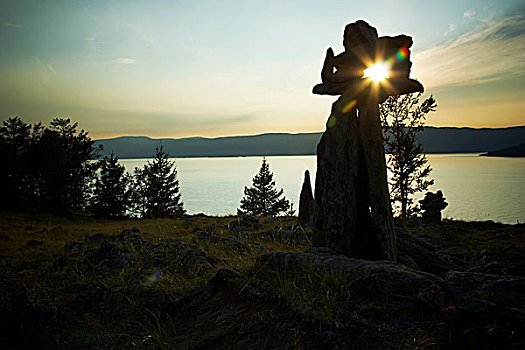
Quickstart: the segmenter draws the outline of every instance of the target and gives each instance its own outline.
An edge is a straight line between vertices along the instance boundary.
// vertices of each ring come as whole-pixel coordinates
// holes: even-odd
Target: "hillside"
[[[496,157],[525,157],[525,143],[493,151],[488,152],[484,154],[481,155],[483,156]]]
[[[197,137],[176,139],[169,138],[155,139],[143,136],[125,136],[109,139],[96,140],[95,145],[104,145],[104,154],[109,154],[113,151],[119,158],[150,158],[161,142],[171,157],[209,157],[244,156],[299,155],[314,155],[321,133],[300,133],[296,134],[280,133],[269,133],[259,135],[210,138]],[[433,127],[425,127],[424,131],[419,134],[419,139],[427,153],[480,153],[512,146],[525,142],[525,125],[507,128],[491,129],[458,128],[446,127],[441,128]]]

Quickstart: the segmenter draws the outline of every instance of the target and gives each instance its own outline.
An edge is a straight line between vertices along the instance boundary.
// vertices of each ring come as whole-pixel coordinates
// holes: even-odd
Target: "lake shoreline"
[[[264,157],[283,157],[306,156],[316,156],[316,153],[308,153],[286,154],[273,153],[271,154],[248,154],[244,155],[240,154],[236,155],[214,155],[180,156],[170,156],[169,159],[188,159],[195,158],[199,159],[216,158],[241,158]],[[477,152],[425,152],[425,154],[430,155],[451,155],[458,154],[456,155],[464,154],[483,155],[484,150]],[[136,156],[128,156],[118,157],[119,160],[142,160],[153,159],[154,154],[152,152],[152,155],[148,157]],[[101,157],[94,159],[90,160],[94,161],[101,159]],[[385,153],[385,155],[389,155],[391,153]]]
[[[518,220],[525,223],[525,204],[522,199],[525,195],[525,162],[521,159],[479,157],[478,154],[453,153],[455,154],[428,154],[427,158],[432,169],[430,177],[436,181],[428,190],[434,192],[441,189],[449,205],[443,212],[443,217],[472,221],[492,220],[512,224]],[[234,215],[239,207],[245,186],[251,186],[251,181],[259,169],[262,157],[215,157],[213,158],[172,158],[177,168],[181,194],[185,209],[191,214],[202,212],[208,215]],[[316,156],[285,156],[265,157],[276,182],[276,187],[284,189],[284,195],[297,206],[305,170],[309,170],[312,187],[315,188]],[[136,167],[142,167],[148,159],[122,159],[118,162],[124,166],[127,172],[132,173]],[[415,196],[414,204],[425,195],[422,191]]]

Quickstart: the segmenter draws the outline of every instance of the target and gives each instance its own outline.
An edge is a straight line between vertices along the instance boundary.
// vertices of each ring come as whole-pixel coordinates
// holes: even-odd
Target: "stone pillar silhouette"
[[[326,129],[317,147],[317,169],[315,191],[315,207],[313,241],[314,246],[325,246],[348,256],[374,260],[383,259],[397,261],[396,234],[394,228],[388,187],[386,166],[379,112],[379,106],[388,96],[423,91],[423,86],[418,82],[409,78],[411,64],[409,48],[412,44],[412,39],[405,35],[378,38],[376,29],[361,20],[346,26],[343,43],[346,51],[335,57],[332,48],[328,49],[321,74],[322,83],[315,86],[312,92],[316,94],[341,96],[333,105]],[[366,67],[365,62],[383,62],[389,65],[389,78],[383,83],[361,78]]]
[[[307,224],[313,227],[314,219],[315,202],[312,191],[310,179],[310,174],[308,170],[306,170],[302,187],[299,200],[299,208],[298,219],[301,225],[305,225]]]

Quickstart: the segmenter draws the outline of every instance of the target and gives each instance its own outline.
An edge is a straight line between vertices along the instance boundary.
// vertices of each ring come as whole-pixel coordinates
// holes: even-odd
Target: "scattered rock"
[[[85,253],[87,249],[87,248],[84,243],[80,242],[72,241],[65,243],[64,250],[66,255],[73,256],[79,256]]]
[[[238,254],[244,255],[245,254],[251,252],[251,248],[249,244],[241,240],[235,239],[230,237],[212,236],[199,236],[198,239],[201,242],[208,242],[213,244],[220,245],[224,246]]]
[[[130,268],[134,266],[137,260],[136,256],[134,254],[130,253],[124,253],[119,256],[115,261],[113,265],[114,269],[121,269]]]
[[[197,227],[193,228],[193,233],[194,233],[200,236],[211,236],[216,235],[216,230],[214,226],[213,225],[209,225],[211,226],[208,226],[203,229],[201,229]]]
[[[180,251],[179,255],[181,259],[181,265],[184,271],[191,274],[197,275],[212,269],[211,260],[205,252],[201,249],[197,248],[198,249],[185,249]]]
[[[31,225],[27,225],[29,226],[26,226],[26,230],[29,230],[30,231],[34,229],[35,228]]]
[[[432,244],[420,237],[406,233],[405,231],[399,228],[396,228],[398,249],[401,263],[406,263],[410,265],[413,261],[419,269],[426,272],[435,274],[442,275],[451,270],[460,269],[460,265],[454,262],[447,256],[437,252]]]
[[[273,218],[269,217],[270,218],[266,218],[263,220],[263,224],[266,225],[271,225],[276,224],[277,221]]]
[[[246,240],[251,238],[251,237],[250,233],[246,232],[239,232],[235,234],[238,239],[242,239]]]
[[[137,228],[133,228],[130,230],[124,230],[119,234],[115,237],[115,241],[120,242],[124,242],[131,243],[136,246],[142,246],[146,243],[142,236],[140,232]]]
[[[87,241],[94,243],[100,242],[109,238],[109,234],[102,232],[98,232],[100,233],[90,234],[85,234],[84,237]]]
[[[407,303],[419,302],[429,304],[438,309],[444,306],[448,299],[447,292],[443,287],[443,280],[431,274],[410,269],[402,265],[387,261],[370,261],[352,258],[341,255],[335,255],[329,248],[313,248],[305,252],[275,252],[264,254],[259,261],[274,270],[285,269],[289,271],[307,271],[313,268],[319,269],[324,272],[334,272],[353,282],[354,287],[365,295],[399,295],[408,299]]]
[[[421,270],[421,269],[417,263],[409,256],[408,255],[400,254],[398,257],[398,263],[399,263],[409,268],[416,270]]]
[[[100,245],[100,247],[94,250],[92,254],[90,255],[90,259],[93,263],[97,263],[101,262],[105,260],[117,258],[121,252],[117,246],[113,242],[103,241]]]
[[[240,278],[240,275],[236,272],[232,270],[225,268],[220,268],[216,273],[207,283],[207,287],[210,288],[214,289],[220,287],[224,285],[229,281],[231,280],[235,280]]]
[[[30,247],[41,246],[43,245],[43,241],[40,241],[32,239],[33,240],[28,240],[26,243],[26,247]]]
[[[128,278],[128,288],[131,290],[136,290],[141,286],[143,279],[140,270],[135,269],[133,270],[132,270]]]
[[[510,323],[515,325],[521,322],[523,315],[523,305],[525,305],[525,278],[519,278],[505,277],[496,275],[468,272],[459,272],[455,271],[447,274],[445,281],[448,289],[456,295],[456,303],[459,311],[464,312],[467,316],[475,318],[484,318],[491,319],[497,317],[512,319]]]
[[[9,237],[8,236],[4,234],[0,234],[0,240],[7,240]]]
[[[308,231],[304,230],[299,227],[293,230],[287,229],[281,229],[280,227],[276,227],[275,229],[267,231],[262,233],[262,235],[268,238],[280,240],[284,242],[289,242],[297,240],[305,240],[310,241],[312,237],[312,231],[308,230]]]
[[[154,265],[161,266],[174,266],[179,269],[184,273],[194,274],[195,275],[200,274],[211,269],[214,262],[214,260],[207,255],[205,251],[199,248],[187,248],[185,245],[183,240],[175,238],[168,238],[163,240],[158,244],[150,244],[146,245],[146,250],[148,257]],[[206,240],[210,237],[202,236],[202,240]]]
[[[246,215],[242,215],[238,217],[238,219],[229,223],[229,230],[234,233],[241,231],[254,230],[260,229],[261,225],[258,219],[252,216]]]

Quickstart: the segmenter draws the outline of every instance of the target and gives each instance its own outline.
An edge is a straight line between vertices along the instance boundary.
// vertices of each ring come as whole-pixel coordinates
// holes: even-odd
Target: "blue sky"
[[[342,32],[345,25],[358,19],[364,19],[377,28],[380,35],[408,34],[414,38],[412,77],[418,78],[439,103],[438,111],[428,118],[427,125],[444,126],[500,127],[525,124],[525,5],[520,1],[299,1],[113,1],[87,0],[47,1],[0,1],[0,119],[18,115],[28,122],[47,121],[57,116],[70,117],[97,138],[124,135],[148,135],[154,137],[224,136],[273,132],[322,132],[334,98],[312,95],[311,88],[320,81],[320,70],[326,48],[332,47],[336,53],[342,52]]]

